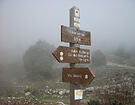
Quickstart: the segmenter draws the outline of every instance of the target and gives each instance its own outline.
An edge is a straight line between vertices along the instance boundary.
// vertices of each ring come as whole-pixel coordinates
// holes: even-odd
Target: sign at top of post
[[[70,26],[73,27],[80,28],[80,12],[79,8],[78,8],[74,6],[74,8],[73,6],[70,10]]]
[[[63,26],[62,24],[61,29],[61,41],[63,42],[67,42],[83,45],[91,45],[91,41],[90,32],[77,29],[77,28]]]

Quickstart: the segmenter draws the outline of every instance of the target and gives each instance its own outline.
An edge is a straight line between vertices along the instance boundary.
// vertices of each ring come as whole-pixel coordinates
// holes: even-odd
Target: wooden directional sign
[[[81,30],[71,27],[67,27],[62,25],[61,28],[61,41],[65,42],[69,42],[82,45],[91,45],[91,43],[90,32]]]
[[[90,68],[63,68],[62,73],[62,81],[65,82],[71,82],[78,83],[84,85],[86,85],[90,83],[95,77],[95,75],[88,69]]]
[[[60,46],[52,53],[54,56],[58,61],[58,62],[63,63],[82,63],[87,64],[85,63],[90,63],[90,51],[87,49],[83,49],[76,47],[68,47]]]

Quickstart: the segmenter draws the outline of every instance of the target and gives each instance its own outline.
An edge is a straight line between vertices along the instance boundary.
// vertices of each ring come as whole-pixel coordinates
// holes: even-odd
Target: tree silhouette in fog
[[[92,61],[92,66],[105,66],[107,62],[105,55],[103,54],[104,53],[99,50],[95,50],[92,54],[92,59],[91,57]]]
[[[25,53],[23,58],[24,62],[24,66],[26,70],[27,76],[28,78],[32,80],[47,79],[51,78],[53,70],[53,65],[55,61],[54,60],[51,54],[52,54],[52,50],[54,49],[54,46],[51,45],[44,41],[38,40],[40,41],[37,41],[34,45],[30,46],[30,47]]]

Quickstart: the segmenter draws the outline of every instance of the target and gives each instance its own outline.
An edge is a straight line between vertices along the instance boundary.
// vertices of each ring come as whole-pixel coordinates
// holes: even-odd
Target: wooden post
[[[70,27],[73,27],[79,29],[80,27],[80,12],[78,8],[74,6],[74,8],[73,6],[70,10]],[[81,88],[80,87],[80,86],[74,83],[70,82],[70,105],[80,105],[80,100],[75,100],[74,94],[74,90],[77,89]],[[76,44],[70,43],[69,47],[80,47],[79,44]],[[75,63],[70,63],[70,68],[74,68],[75,67]]]
[[[91,41],[90,32],[86,31],[80,30],[80,13],[79,8],[78,8],[74,6],[70,10],[70,27],[67,27],[62,25],[61,28],[61,41],[70,43],[69,44],[69,47],[61,46],[60,46],[52,53],[58,62],[63,63],[69,63],[70,68],[63,68],[62,71],[62,81],[65,82],[70,82],[70,105],[80,105],[80,100],[82,99],[82,95],[83,93],[81,89],[80,90],[80,85],[87,84],[91,82],[95,77],[95,75],[88,69],[90,68],[77,68],[75,63],[82,64],[90,63],[90,51],[87,49],[82,49],[81,50],[80,45],[91,45]],[[79,71],[79,75],[78,73]]]
[[[91,45],[91,41],[90,32],[86,31],[80,30],[80,13],[79,8],[78,8],[74,6],[70,10],[70,27],[67,27],[62,25],[61,28],[61,41],[64,42],[68,42],[70,47],[60,46],[52,53],[53,55],[59,63],[69,63],[70,68],[63,68],[62,71],[62,81],[65,82],[70,82],[70,105],[80,105],[80,101],[82,98],[83,92],[80,88],[80,85],[87,84],[91,82],[95,77],[95,75],[88,69],[90,68],[80,68],[76,67],[76,63],[79,64],[83,64],[90,63],[90,51],[87,49],[82,49],[81,50],[80,45]]]

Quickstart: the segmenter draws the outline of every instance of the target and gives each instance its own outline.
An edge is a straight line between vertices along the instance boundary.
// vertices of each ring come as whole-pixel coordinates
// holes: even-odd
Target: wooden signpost
[[[54,57],[59,61],[57,62],[66,63],[90,63],[90,51],[87,49],[83,49],[75,47],[69,47],[59,46],[53,53]]]
[[[71,27],[67,27],[62,25],[61,28],[61,41],[63,42],[67,42],[83,45],[91,45],[90,32],[81,30]]]
[[[90,68],[63,68],[62,73],[62,82],[71,82],[78,83],[83,85],[87,85],[88,84],[93,80],[95,76],[94,75],[89,69]]]
[[[68,42],[70,47],[60,46],[52,53],[55,58],[56,58],[58,62],[63,63],[69,63],[70,68],[63,68],[62,73],[62,81],[65,82],[70,82],[70,105],[80,105],[80,101],[82,98],[83,92],[80,87],[80,85],[86,85],[90,83],[95,77],[93,73],[88,69],[90,68],[79,68],[75,66],[76,63],[81,64],[86,64],[90,63],[90,52],[88,49],[84,49],[80,48],[80,45],[91,45],[91,33],[87,31],[80,30],[80,13],[79,8],[78,8],[74,6],[70,10],[70,27],[67,27],[62,25],[61,28],[61,41],[64,42]]]

